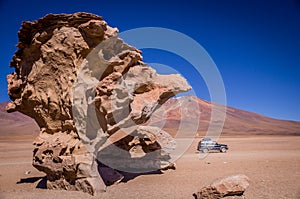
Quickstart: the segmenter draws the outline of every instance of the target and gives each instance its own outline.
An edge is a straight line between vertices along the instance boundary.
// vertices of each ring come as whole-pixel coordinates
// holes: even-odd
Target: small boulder
[[[247,176],[243,175],[235,175],[214,181],[212,184],[203,188],[198,192],[193,194],[193,196],[197,199],[210,199],[231,198],[244,198],[243,194],[249,185],[249,179]]]

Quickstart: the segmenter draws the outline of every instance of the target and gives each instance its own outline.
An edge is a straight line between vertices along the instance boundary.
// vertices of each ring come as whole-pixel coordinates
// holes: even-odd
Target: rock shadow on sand
[[[36,188],[45,189],[47,188],[47,177],[45,176],[43,177],[33,177],[25,178],[21,178],[16,184],[32,183],[37,183],[35,182],[39,181],[36,186]]]

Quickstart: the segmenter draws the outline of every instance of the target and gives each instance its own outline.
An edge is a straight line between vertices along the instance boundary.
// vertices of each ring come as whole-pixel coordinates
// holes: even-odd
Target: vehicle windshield
[[[213,145],[217,143],[214,141],[201,141],[200,144],[203,145]]]

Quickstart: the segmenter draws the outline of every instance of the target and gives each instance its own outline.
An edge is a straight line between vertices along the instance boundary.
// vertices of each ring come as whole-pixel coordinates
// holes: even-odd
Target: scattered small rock
[[[27,171],[25,171],[25,175],[28,175],[32,172],[29,170]]]

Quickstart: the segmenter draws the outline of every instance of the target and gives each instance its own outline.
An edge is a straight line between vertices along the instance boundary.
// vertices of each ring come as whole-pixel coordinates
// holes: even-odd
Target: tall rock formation
[[[23,22],[18,34],[19,38],[18,48],[10,64],[16,71],[7,76],[8,84],[8,93],[12,101],[7,106],[7,112],[19,111],[35,119],[40,128],[40,135],[34,140],[33,166],[47,174],[47,188],[54,189],[81,190],[93,194],[106,188],[100,174],[110,169],[101,171],[100,163],[113,169],[131,171],[146,171],[168,167],[170,160],[169,152],[177,145],[166,132],[154,127],[140,126],[149,120],[152,113],[171,97],[190,88],[185,79],[178,75],[158,75],[155,70],[142,62],[141,51],[128,45],[118,38],[118,29],[109,27],[99,16],[86,13],[77,13],[73,14],[50,14],[34,22]],[[121,132],[128,133],[118,139],[109,139]],[[125,157],[126,161],[121,160]]]

